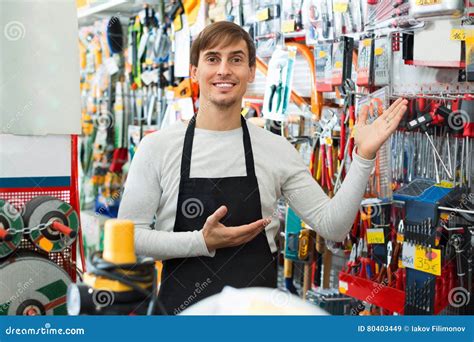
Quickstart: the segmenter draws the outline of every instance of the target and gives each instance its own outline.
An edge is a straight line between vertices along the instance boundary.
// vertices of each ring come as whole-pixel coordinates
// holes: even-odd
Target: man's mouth
[[[225,81],[226,82],[223,81],[219,82],[213,82],[212,84],[216,87],[222,89],[230,89],[236,85],[236,83]]]

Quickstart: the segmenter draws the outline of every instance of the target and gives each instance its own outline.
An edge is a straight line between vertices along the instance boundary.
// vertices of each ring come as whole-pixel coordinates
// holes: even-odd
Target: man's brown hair
[[[256,50],[255,45],[249,34],[245,30],[235,23],[226,21],[220,21],[207,26],[201,32],[193,43],[191,49],[191,53],[190,58],[191,64],[197,67],[198,65],[200,53],[201,51],[211,49],[221,44],[227,45],[236,43],[241,40],[245,41],[248,49],[249,65],[251,67],[255,66],[256,62]]]

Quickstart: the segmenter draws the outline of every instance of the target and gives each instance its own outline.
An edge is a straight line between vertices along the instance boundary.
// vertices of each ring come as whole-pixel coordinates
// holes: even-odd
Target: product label
[[[441,275],[441,250],[437,249],[427,248],[417,245],[415,251],[415,269],[424,272],[432,274],[439,276]]]
[[[282,27],[281,31],[284,33],[294,32],[295,30],[295,20],[286,20],[282,21]]]
[[[265,8],[263,9],[258,11],[256,14],[257,21],[265,21],[269,19],[270,17],[270,10],[269,8]]]
[[[368,229],[367,232],[367,243],[370,244],[385,244],[384,232],[383,228],[378,228],[374,229]]]
[[[416,0],[416,5],[421,6],[434,5],[442,3],[442,0]]]
[[[340,279],[339,284],[339,292],[343,294],[347,292],[348,290],[348,283],[344,281],[341,281]]]

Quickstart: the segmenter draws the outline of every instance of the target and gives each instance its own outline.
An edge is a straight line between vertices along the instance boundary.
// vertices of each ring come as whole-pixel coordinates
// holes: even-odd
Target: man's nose
[[[228,62],[224,60],[219,64],[218,73],[219,74],[217,75],[222,76],[230,75],[232,72],[231,68]]]

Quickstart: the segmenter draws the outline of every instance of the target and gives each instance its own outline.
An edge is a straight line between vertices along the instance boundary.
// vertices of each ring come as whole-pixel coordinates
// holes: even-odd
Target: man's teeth
[[[233,87],[233,84],[229,83],[216,83],[215,85],[216,87],[225,88],[229,88]]]

